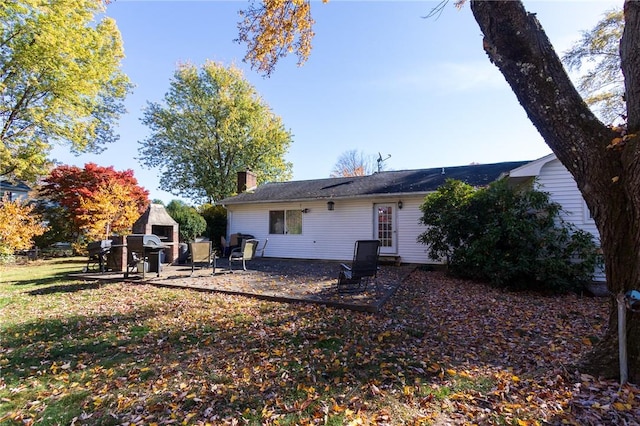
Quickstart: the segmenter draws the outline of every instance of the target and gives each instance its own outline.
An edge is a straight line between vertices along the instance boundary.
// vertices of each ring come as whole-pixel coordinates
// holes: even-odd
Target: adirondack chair
[[[212,245],[211,241],[205,241],[203,242],[193,242],[189,243],[190,258],[191,266],[191,275],[195,274],[194,273],[195,267],[197,265],[203,266],[207,268],[211,266],[213,267],[213,274],[215,274],[216,267],[215,262],[216,257],[212,250]]]
[[[341,264],[341,270],[338,277],[337,290],[341,293],[353,293],[365,291],[368,284],[369,279],[376,276],[378,268],[378,263],[380,240],[359,240],[355,242],[353,261],[350,266],[345,264]]]
[[[232,250],[229,256],[229,270],[232,271],[232,263],[235,261],[242,261],[242,266],[244,271],[246,271],[246,261],[250,261],[254,258],[259,241],[254,239],[243,240],[242,246],[238,248]]]

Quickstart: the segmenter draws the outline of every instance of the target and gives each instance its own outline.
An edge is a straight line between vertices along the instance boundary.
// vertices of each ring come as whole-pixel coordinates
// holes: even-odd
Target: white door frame
[[[380,254],[386,255],[393,254],[397,254],[397,211],[395,203],[375,203],[373,211],[374,217],[374,227],[373,231],[374,239],[380,240]]]

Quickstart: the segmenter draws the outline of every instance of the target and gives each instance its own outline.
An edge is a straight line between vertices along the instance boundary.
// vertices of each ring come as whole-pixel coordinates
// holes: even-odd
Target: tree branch
[[[583,190],[590,170],[612,162],[619,155],[606,148],[615,136],[614,132],[598,120],[582,99],[569,78],[558,56],[534,14],[528,13],[520,1],[490,1],[472,0],[471,9],[484,35],[484,48],[490,59],[502,72],[532,122],[547,143],[563,164],[567,166]],[[602,186],[609,183],[602,181],[598,184]]]

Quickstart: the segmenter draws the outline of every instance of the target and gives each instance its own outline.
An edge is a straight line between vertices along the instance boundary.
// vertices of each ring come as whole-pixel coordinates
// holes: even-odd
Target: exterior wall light
[[[310,212],[310,209],[309,208],[305,208],[301,210],[302,213],[306,213],[305,214]]]
[[[327,208],[329,211],[333,211],[334,209],[334,205],[336,204],[332,201],[328,201],[327,204]]]
[[[402,209],[403,207],[403,203],[400,199],[400,202],[399,200],[397,204],[398,208],[398,209]]]

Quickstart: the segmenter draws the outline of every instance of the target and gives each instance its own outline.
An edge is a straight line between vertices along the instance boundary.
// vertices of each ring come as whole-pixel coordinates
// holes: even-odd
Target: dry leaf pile
[[[573,295],[552,297],[526,293],[508,293],[434,272],[414,271],[380,313],[370,314],[312,305],[269,302],[243,297],[120,283],[81,287],[76,291],[25,295],[2,308],[2,347],[0,351],[0,424],[116,424],[120,425],[217,424],[346,424],[350,425],[447,424],[637,424],[640,417],[640,388],[629,384],[624,386],[577,372],[573,365],[599,336],[607,318],[607,300]]]

